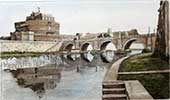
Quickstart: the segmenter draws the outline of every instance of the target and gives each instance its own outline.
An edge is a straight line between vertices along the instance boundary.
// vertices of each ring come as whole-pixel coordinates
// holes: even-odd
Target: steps
[[[103,87],[102,94],[103,92],[102,100],[127,100],[126,90],[125,89],[125,85],[123,81],[120,81],[116,80],[114,81],[104,81],[103,83]]]

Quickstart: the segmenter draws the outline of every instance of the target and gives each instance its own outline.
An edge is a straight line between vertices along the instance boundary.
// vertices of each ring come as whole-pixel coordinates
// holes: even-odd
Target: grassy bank
[[[158,99],[166,99],[170,97],[169,84],[169,73],[163,73],[161,74],[149,74],[131,75],[119,75],[118,78],[120,80],[139,80],[148,91],[153,97],[153,98]],[[169,69],[169,63],[160,59],[161,58],[154,58],[151,53],[146,53],[148,54],[144,54],[136,55],[132,56],[124,61],[122,63],[120,66],[119,72],[123,72],[138,71],[147,71],[156,70]]]
[[[159,58],[152,57],[152,54],[150,53],[144,53],[146,54],[141,54],[132,56],[126,60],[122,62],[122,65],[121,63],[119,71],[122,72],[138,71],[143,71],[156,70],[169,69],[169,63],[163,60],[162,60]]]
[[[0,54],[0,58],[4,58],[15,57],[28,57],[29,56],[34,57],[42,55],[44,53],[36,52],[3,52],[1,53]]]

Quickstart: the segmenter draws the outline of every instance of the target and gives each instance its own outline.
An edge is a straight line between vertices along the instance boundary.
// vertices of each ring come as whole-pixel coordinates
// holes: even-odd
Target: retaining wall
[[[53,52],[58,51],[62,44],[61,42],[57,42],[47,41],[49,42],[43,41],[6,41],[2,40],[4,41],[0,41],[0,52],[12,52],[16,51],[21,52]]]

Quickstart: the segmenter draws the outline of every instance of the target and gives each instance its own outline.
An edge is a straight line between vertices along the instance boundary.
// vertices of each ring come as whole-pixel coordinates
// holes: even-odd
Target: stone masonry
[[[59,49],[61,46],[62,42],[45,41],[0,41],[0,52],[17,52],[15,51],[20,52],[54,52],[59,51]]]
[[[54,17],[48,14],[44,14],[39,11],[37,12],[32,12],[30,16],[27,16],[25,21],[16,22],[15,25],[15,30],[16,28],[15,32],[11,32],[11,39],[14,40],[24,40],[31,41],[29,40],[34,41],[52,41],[56,40],[59,36],[59,32],[60,24],[56,22],[55,21]]]
[[[169,41],[170,37],[169,32],[170,32],[169,19],[169,2],[166,0],[162,0],[160,3],[160,7],[158,11],[159,13],[158,23],[157,32],[157,36],[156,40],[155,47],[154,55],[158,56],[164,59],[168,60],[170,55],[170,39]]]

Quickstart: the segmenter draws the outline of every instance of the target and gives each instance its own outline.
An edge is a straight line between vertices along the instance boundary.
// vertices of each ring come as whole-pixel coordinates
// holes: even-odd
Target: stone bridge
[[[155,34],[146,35],[146,34],[144,35],[140,35],[126,36],[118,38],[108,37],[110,38],[98,38],[82,40],[83,39],[77,40],[67,40],[63,41],[63,43],[60,49],[60,51],[70,51],[74,50],[87,51],[88,46],[91,45],[93,50],[105,50],[109,43],[111,43],[115,46],[116,50],[115,51],[119,49],[124,50],[129,49],[129,48],[133,42],[138,43],[142,43],[145,48],[150,48],[150,49],[154,48]]]

